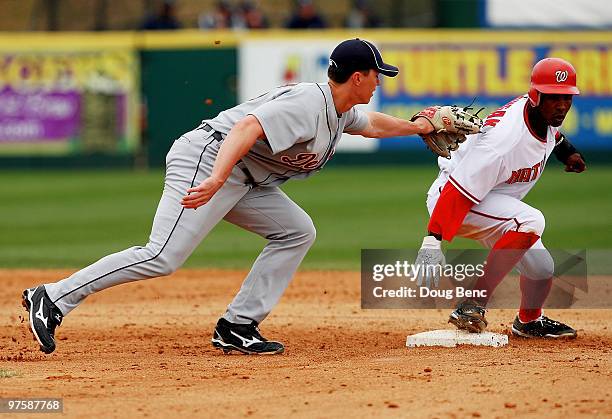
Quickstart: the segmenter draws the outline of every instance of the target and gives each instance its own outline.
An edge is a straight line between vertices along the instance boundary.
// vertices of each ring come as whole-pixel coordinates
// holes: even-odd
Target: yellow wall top
[[[360,37],[377,42],[392,43],[409,43],[432,44],[447,43],[480,44],[552,43],[593,43],[612,44],[612,31],[506,31],[484,30],[384,30],[344,30],[302,31],[274,30],[238,32],[234,31],[216,31],[184,30],[164,32],[160,31],[142,32],[138,31],[124,32],[30,32],[26,33],[0,32],[0,50],[30,51],[45,50],[51,47],[55,50],[83,50],[95,48],[179,49],[193,49],[235,47],[243,40],[306,39],[326,39],[341,40],[353,37]]]

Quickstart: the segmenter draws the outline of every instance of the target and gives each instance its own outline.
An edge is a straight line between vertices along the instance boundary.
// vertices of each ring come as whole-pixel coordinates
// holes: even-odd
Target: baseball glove
[[[474,114],[468,113],[469,107],[461,108],[454,106],[431,106],[414,115],[411,119],[412,122],[419,118],[425,118],[432,126],[434,130],[429,134],[421,135],[422,139],[430,149],[432,151],[440,156],[450,159],[450,152],[456,150],[465,139],[467,134],[475,134],[479,132],[482,125],[482,121],[478,116],[479,111]]]

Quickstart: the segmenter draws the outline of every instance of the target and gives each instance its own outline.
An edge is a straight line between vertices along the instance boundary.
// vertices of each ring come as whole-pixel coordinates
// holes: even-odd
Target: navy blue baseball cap
[[[330,58],[330,66],[335,66],[341,71],[351,72],[365,70],[373,69],[386,76],[395,77],[399,72],[398,68],[389,64],[384,63],[381,55],[375,45],[365,40],[357,38],[341,42],[332,52]]]

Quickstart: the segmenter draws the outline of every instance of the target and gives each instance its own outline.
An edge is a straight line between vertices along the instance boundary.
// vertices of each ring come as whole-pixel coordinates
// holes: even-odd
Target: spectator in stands
[[[375,28],[381,26],[381,22],[379,18],[372,10],[368,1],[369,0],[354,0],[351,10],[350,9],[345,20],[345,26],[349,28]]]
[[[157,13],[148,16],[141,25],[141,29],[146,30],[172,30],[179,29],[181,25],[175,16],[174,0],[163,0],[160,4]]]
[[[298,0],[297,8],[285,27],[292,29],[315,29],[328,27],[323,17],[319,14],[311,0]]]
[[[227,29],[235,26],[235,18],[234,13],[230,4],[227,0],[219,0],[214,11],[201,13],[198,19],[198,27],[202,29]]]
[[[240,13],[242,22],[245,28],[250,29],[263,29],[269,27],[269,23],[267,18],[263,12],[258,6],[255,2],[248,0],[244,0],[240,6]]]

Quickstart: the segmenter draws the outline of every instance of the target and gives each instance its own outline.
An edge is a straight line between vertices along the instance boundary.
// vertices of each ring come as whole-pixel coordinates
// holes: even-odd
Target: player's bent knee
[[[534,233],[538,235],[538,236],[542,236],[545,229],[545,218],[542,212],[536,209],[532,209],[529,214],[526,221],[524,221],[521,225],[518,231]]]
[[[543,280],[548,279],[554,276],[554,264],[542,264],[544,265],[532,266],[527,267],[524,271],[524,275],[533,280]]]
[[[316,229],[311,219],[309,218],[308,217],[308,222],[301,226],[300,233],[300,235],[304,237],[305,242],[311,245],[313,244],[316,238]]]
[[[551,265],[543,265],[536,268],[531,274],[530,278],[537,280],[543,280],[551,278],[554,276],[554,264],[549,264]]]
[[[166,276],[170,275],[175,272],[178,268],[171,265],[162,265],[158,271],[159,276]]]
[[[153,276],[165,276],[170,275],[176,271],[181,265],[178,261],[165,255],[161,254],[151,261],[152,272]]]
[[[303,243],[312,244],[316,237],[316,231],[312,223],[309,225],[294,225],[289,229],[285,231],[272,234],[265,236],[268,240],[282,242],[298,242],[298,244],[305,244]]]
[[[291,242],[294,245],[310,247],[314,242],[316,238],[316,229],[310,217],[302,219],[300,222],[294,223],[287,232],[276,240]]]
[[[551,278],[554,274],[554,261],[547,249],[530,249],[524,255],[521,262],[521,273],[533,280],[542,280]]]
[[[551,278],[554,274],[555,270],[554,261],[550,254],[547,250],[543,250],[543,255],[538,258],[541,259],[541,263],[538,264],[538,271],[536,274],[535,278],[540,279],[546,279]]]

